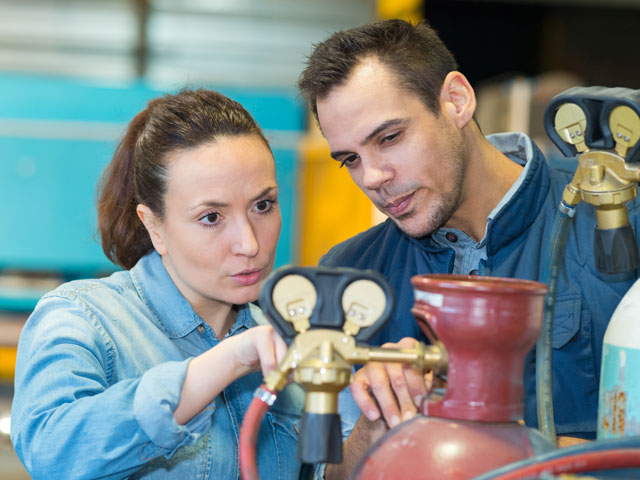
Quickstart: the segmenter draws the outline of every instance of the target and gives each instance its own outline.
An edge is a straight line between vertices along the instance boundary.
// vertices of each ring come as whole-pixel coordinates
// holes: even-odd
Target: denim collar
[[[154,314],[155,321],[163,330],[169,338],[178,338],[186,336],[197,327],[204,324],[203,320],[193,309],[189,303],[180,292],[171,278],[165,268],[160,255],[155,250],[142,257],[130,271],[132,279],[140,297]],[[235,323],[227,335],[233,335],[240,329],[250,327],[254,325],[248,305],[242,305],[239,309],[237,319]]]

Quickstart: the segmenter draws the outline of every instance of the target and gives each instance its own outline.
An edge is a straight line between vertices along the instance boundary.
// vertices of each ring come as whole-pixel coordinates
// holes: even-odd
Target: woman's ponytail
[[[126,269],[130,268],[145,254],[153,248],[147,231],[137,215],[136,211],[137,201],[135,191],[135,159],[136,145],[147,123],[149,112],[148,108],[136,115],[129,125],[123,138],[117,147],[112,160],[103,173],[98,188],[98,229],[100,233],[103,251],[110,260]]]

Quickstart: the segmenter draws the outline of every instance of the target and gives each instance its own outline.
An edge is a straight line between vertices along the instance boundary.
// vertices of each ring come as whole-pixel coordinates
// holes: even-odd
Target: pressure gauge
[[[368,341],[386,322],[390,316],[394,302],[393,294],[389,285],[380,273],[370,270],[361,270],[346,268],[307,267],[288,266],[279,268],[268,277],[262,286],[259,300],[261,306],[274,327],[287,343],[291,342],[295,336],[311,329],[327,328],[342,331],[360,341]]]

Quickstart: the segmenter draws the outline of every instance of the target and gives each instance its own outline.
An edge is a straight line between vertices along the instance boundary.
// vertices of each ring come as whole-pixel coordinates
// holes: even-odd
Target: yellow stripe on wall
[[[301,142],[300,151],[300,236],[298,242],[298,264],[305,266],[313,266],[317,264],[321,256],[336,244],[373,226],[372,203],[351,179],[346,168],[339,168],[339,163],[331,158],[328,144],[315,125]]]
[[[423,0],[378,0],[377,5],[377,10],[379,18],[384,20],[396,18],[408,21],[414,24],[423,19],[422,10]]]
[[[15,368],[17,352],[17,347],[0,346],[0,380],[13,380],[15,372]]]

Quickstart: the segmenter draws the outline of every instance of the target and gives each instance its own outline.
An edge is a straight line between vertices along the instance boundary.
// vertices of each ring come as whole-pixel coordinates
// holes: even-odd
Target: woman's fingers
[[[287,353],[288,347],[284,341],[275,330],[272,330],[272,336],[274,339],[276,355],[276,360],[278,365],[281,363]]]
[[[259,366],[265,378],[278,364],[278,349],[283,348],[277,345],[277,340],[281,340],[277,335],[271,326],[266,325],[264,326],[259,326],[251,329],[255,335],[255,341],[254,345],[258,354]]]

